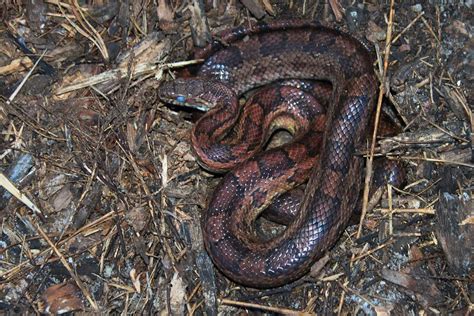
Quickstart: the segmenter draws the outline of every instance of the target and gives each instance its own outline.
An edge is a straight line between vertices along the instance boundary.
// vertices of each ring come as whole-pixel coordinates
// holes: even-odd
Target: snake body
[[[314,261],[333,245],[346,225],[358,198],[362,158],[353,154],[364,138],[377,89],[377,82],[373,69],[371,56],[363,44],[348,34],[310,22],[302,21],[274,21],[276,22],[255,24],[250,27],[240,27],[220,33],[220,38],[196,54],[197,58],[205,59],[196,79],[180,79],[162,84],[159,93],[162,99],[176,103],[193,102],[212,109],[197,122],[192,133],[193,148],[202,166],[213,171],[229,170],[216,189],[202,218],[204,244],[215,265],[229,278],[241,284],[257,288],[276,287],[297,279],[307,273]],[[232,126],[242,124],[237,121],[240,109],[237,97],[253,89],[283,79],[323,80],[332,84],[331,100],[324,115],[316,107],[309,110],[309,126],[300,129],[301,118],[292,114],[267,114],[277,121],[288,121],[287,127],[294,132],[299,129],[304,131],[292,143],[266,152],[255,154],[267,138],[266,133],[253,143],[249,141],[256,132],[262,134],[260,125],[271,130],[272,123],[261,124],[256,113],[273,108],[263,98],[255,97],[243,110],[246,124],[243,130],[249,135],[234,142],[229,136],[242,135],[243,131],[230,132]],[[252,229],[255,220],[271,199],[289,190],[309,176],[308,183],[296,217],[283,233],[268,241],[262,241]],[[273,98],[285,102],[285,94],[296,95],[296,101],[308,98],[289,88],[287,92]],[[276,94],[278,90],[268,90],[268,95]]]

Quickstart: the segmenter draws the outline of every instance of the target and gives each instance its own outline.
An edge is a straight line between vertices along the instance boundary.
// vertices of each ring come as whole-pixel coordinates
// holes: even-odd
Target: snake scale
[[[223,178],[213,194],[202,220],[204,244],[215,265],[229,278],[246,286],[264,288],[280,286],[299,278],[308,272],[314,261],[333,245],[347,224],[358,197],[363,158],[354,154],[364,141],[377,90],[377,80],[373,70],[373,59],[363,44],[348,34],[307,21],[289,20],[243,26],[222,32],[218,40],[196,53],[196,57],[205,59],[196,78],[182,79],[162,83],[158,93],[162,100],[177,104],[185,104],[209,110],[196,124],[192,132],[192,144],[200,165],[212,171],[231,170]],[[270,240],[262,241],[253,228],[256,219],[272,199],[293,188],[309,177],[295,220],[280,234]],[[332,83],[332,92],[329,103],[324,113],[306,93],[288,87],[282,90],[269,86],[265,93],[254,95],[245,106],[241,117],[238,97],[251,90],[284,79],[318,80]],[[294,134],[294,142],[256,154],[268,138],[269,132],[284,126]],[[313,105],[290,112],[279,111],[276,102],[286,102],[291,108],[306,101]]]

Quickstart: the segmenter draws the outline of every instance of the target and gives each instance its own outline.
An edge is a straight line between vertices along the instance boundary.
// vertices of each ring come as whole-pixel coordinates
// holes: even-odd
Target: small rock
[[[422,5],[420,4],[416,4],[412,6],[411,7],[412,11],[417,13],[421,13],[423,9]]]

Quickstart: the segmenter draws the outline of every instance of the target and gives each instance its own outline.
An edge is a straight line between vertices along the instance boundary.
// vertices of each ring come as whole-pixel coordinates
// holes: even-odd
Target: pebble
[[[411,7],[411,8],[414,12],[419,13],[421,13],[423,9],[422,5],[420,4],[416,4],[412,6]]]

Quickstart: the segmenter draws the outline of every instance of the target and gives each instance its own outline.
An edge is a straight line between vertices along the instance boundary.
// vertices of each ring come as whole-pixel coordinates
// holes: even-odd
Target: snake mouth
[[[203,100],[194,100],[190,101],[190,100],[183,96],[170,97],[160,96],[160,99],[165,103],[174,105],[180,108],[191,109],[198,110],[204,112],[208,112],[210,108],[210,106],[206,104],[207,103]],[[185,101],[181,101],[181,97],[185,99]]]

